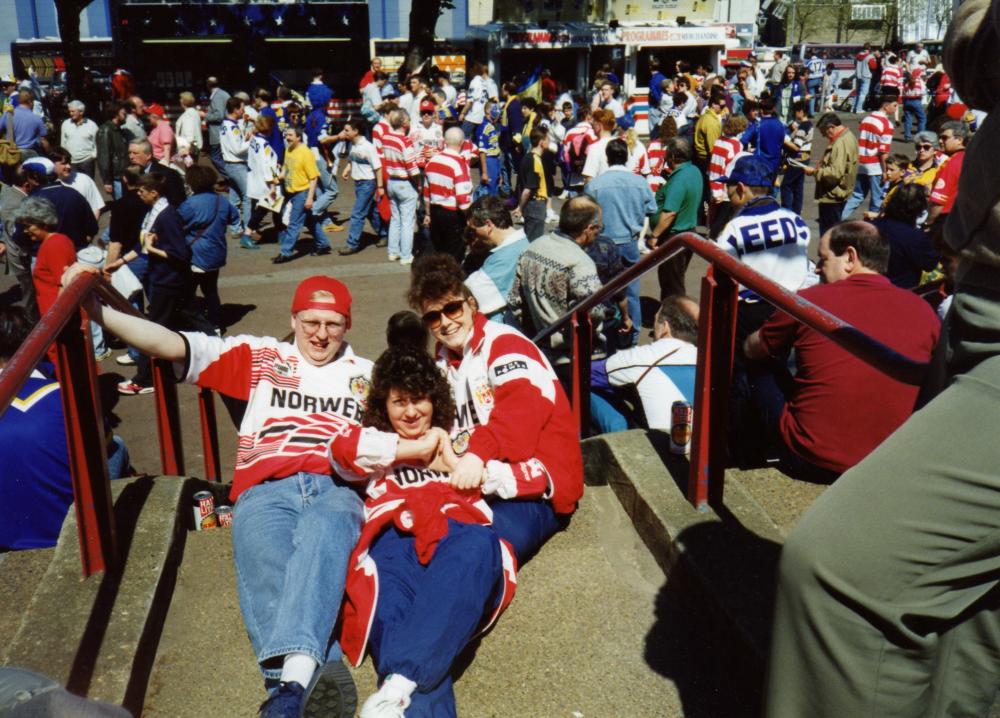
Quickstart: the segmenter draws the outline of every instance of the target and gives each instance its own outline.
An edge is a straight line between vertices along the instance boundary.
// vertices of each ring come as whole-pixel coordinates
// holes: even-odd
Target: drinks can
[[[215,511],[218,521],[218,525],[221,527],[231,527],[233,520],[233,510],[231,506],[225,505],[220,505]]]
[[[686,455],[690,453],[693,425],[693,409],[691,403],[684,401],[676,401],[672,404],[671,411],[670,452],[679,455]]]
[[[212,528],[217,525],[217,521],[215,513],[214,498],[211,492],[207,491],[201,491],[194,494],[193,499],[193,509],[195,529],[200,531],[206,528]]]

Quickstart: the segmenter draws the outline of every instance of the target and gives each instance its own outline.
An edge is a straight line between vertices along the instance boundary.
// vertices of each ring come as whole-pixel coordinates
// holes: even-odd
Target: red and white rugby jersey
[[[472,186],[468,163],[464,158],[451,150],[446,149],[432,157],[425,167],[425,180],[423,195],[431,204],[455,210],[468,208],[471,204]]]
[[[910,78],[908,82],[904,84],[903,91],[903,99],[923,99],[926,89],[923,77],[924,68],[920,66],[916,66],[910,69]]]
[[[182,380],[249,402],[240,426],[231,498],[235,501],[244,490],[267,479],[282,478],[301,472],[331,474],[328,446],[332,438],[359,423],[369,394],[372,362],[356,356],[346,342],[335,360],[323,366],[314,366],[305,359],[294,344],[267,337],[241,336],[223,338],[185,331],[182,335],[188,348]]]
[[[881,88],[892,88],[901,89],[903,84],[903,76],[902,69],[897,65],[886,65],[883,69],[880,81]]]
[[[882,175],[882,170],[879,157],[890,152],[893,133],[893,125],[887,116],[880,111],[875,111],[866,116],[859,125],[858,144],[859,157],[858,162],[858,169],[861,173],[871,175]]]
[[[445,373],[452,387],[457,409],[456,424],[452,431],[453,448],[458,455],[471,451],[490,466],[493,459],[513,466],[534,459],[546,474],[550,487],[546,490],[556,513],[572,513],[583,492],[583,469],[577,424],[566,397],[550,364],[535,344],[515,329],[486,319],[485,315],[476,313],[474,327],[460,360],[454,360],[444,348],[438,347],[438,364]],[[505,497],[504,489],[498,487],[496,494]]]
[[[382,118],[372,129],[372,142],[380,156],[381,156],[383,148],[382,141],[385,134],[391,131],[391,126],[386,118]]]
[[[578,152],[585,137],[591,142],[595,142],[599,139],[594,131],[592,125],[588,122],[581,122],[568,130],[563,140],[563,146],[566,157],[569,157],[570,147],[575,146]]]
[[[711,152],[708,173],[708,177],[713,200],[719,202],[726,202],[728,198],[724,184],[717,181],[719,177],[726,177],[733,162],[743,149],[740,138],[721,136],[714,143]]]
[[[414,547],[419,561],[424,565],[431,563],[437,545],[448,532],[448,519],[466,523],[488,525],[492,523],[492,511],[479,490],[456,490],[450,484],[450,474],[416,465],[394,463],[398,438],[396,434],[355,427],[348,433],[338,435],[330,445],[330,457],[339,472],[356,473],[368,479],[364,527],[350,559],[343,607],[340,639],[344,652],[353,665],[359,665],[364,655],[379,592],[378,566],[367,553],[371,543],[384,529],[394,526],[415,536]],[[511,546],[498,536],[503,569],[502,595],[498,606],[485,617],[478,632],[487,630],[512,600],[516,586],[517,563]]]
[[[478,159],[478,147],[469,139],[465,139],[459,151],[459,153],[466,162],[470,165]]]
[[[382,152],[383,164],[388,178],[405,180],[419,175],[417,151],[410,137],[394,132],[388,132],[382,136]]]
[[[650,164],[646,147],[640,141],[636,140],[634,147],[630,150],[626,165],[628,169],[641,176],[646,176],[650,175]]]
[[[443,132],[441,126],[437,123],[433,123],[430,127],[426,127],[421,123],[412,129],[409,136],[417,151],[417,162],[422,169],[432,157],[443,148]]]
[[[652,140],[647,148],[647,153],[649,168],[648,182],[651,189],[654,193],[667,181],[661,174],[665,168],[665,147],[660,140]]]

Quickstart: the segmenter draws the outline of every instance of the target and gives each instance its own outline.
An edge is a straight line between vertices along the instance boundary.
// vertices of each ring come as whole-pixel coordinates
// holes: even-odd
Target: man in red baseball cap
[[[355,488],[333,473],[327,449],[331,439],[359,421],[366,404],[372,362],[356,356],[344,338],[351,323],[351,293],[343,283],[329,276],[312,276],[300,282],[293,296],[290,319],[295,339],[289,343],[269,337],[240,336],[223,338],[194,332],[178,332],[104,306],[91,297],[88,316],[149,356],[176,362],[186,382],[211,389],[247,403],[240,426],[231,498],[235,501],[232,540],[241,609],[269,694],[259,713],[265,718],[306,715],[353,716],[357,696],[350,674],[342,663],[340,645],[329,641],[339,612],[349,556],[358,538],[363,520],[363,504]],[[66,271],[64,287],[81,271],[98,271],[78,264]]]

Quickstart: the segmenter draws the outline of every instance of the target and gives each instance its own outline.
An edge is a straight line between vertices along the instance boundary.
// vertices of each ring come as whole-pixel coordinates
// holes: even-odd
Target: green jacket
[[[815,177],[815,199],[820,203],[830,203],[845,202],[853,191],[857,174],[858,156],[858,146],[856,136],[847,128],[827,147]]]

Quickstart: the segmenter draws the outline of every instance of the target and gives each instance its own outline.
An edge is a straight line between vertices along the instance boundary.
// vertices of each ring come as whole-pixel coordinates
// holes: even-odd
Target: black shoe
[[[388,245],[388,240],[384,237],[380,237],[376,243],[376,248],[386,248]]]
[[[357,692],[351,673],[341,660],[326,664],[318,669],[305,696],[302,718],[353,718],[357,705]]]
[[[312,256],[324,256],[332,254],[332,249],[329,247],[324,247],[322,248],[313,250],[310,254]]]
[[[339,256],[348,256],[356,254],[361,251],[361,247],[353,247],[348,246],[340,248],[337,252]]]
[[[286,255],[280,254],[272,258],[272,263],[277,265],[285,263],[292,261],[293,257],[292,255]]]

